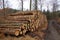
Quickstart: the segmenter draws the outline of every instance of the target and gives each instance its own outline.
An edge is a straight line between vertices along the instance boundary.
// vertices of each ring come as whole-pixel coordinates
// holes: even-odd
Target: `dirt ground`
[[[31,36],[26,35],[25,37],[13,37],[9,36],[2,39],[0,39],[1,40],[38,40],[38,39],[30,37]]]
[[[56,29],[58,29],[58,27],[60,27],[60,25],[57,25],[57,22],[55,20],[51,20],[49,21],[48,31],[45,40],[60,40],[60,35],[59,32]],[[60,28],[59,29],[60,29]]]
[[[57,26],[57,23],[54,20],[51,20],[49,22],[48,30],[47,30],[46,36],[44,40],[60,40],[60,35],[59,32],[56,30],[56,27],[58,28],[58,27],[60,27],[60,25],[59,26]],[[33,37],[29,35],[21,36],[21,37],[19,36],[19,37],[15,37],[15,36],[7,36],[2,38],[0,37],[0,40],[41,40],[40,37],[37,36]],[[55,26],[56,26],[56,27]],[[59,28],[60,29],[60,28]],[[3,36],[3,35],[2,35]],[[43,39],[42,40],[43,40]]]

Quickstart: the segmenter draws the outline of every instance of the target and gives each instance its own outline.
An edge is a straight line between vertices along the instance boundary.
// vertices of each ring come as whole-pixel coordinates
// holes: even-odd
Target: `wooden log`
[[[21,30],[20,33],[21,36],[23,34]]]
[[[30,29],[31,32],[35,31],[33,30],[35,29]]]
[[[27,31],[25,28],[23,31],[23,34],[24,36]]]
[[[15,36],[18,36],[19,34],[19,30],[16,30],[15,32]]]
[[[22,25],[21,29],[25,29],[24,25],[23,27]]]

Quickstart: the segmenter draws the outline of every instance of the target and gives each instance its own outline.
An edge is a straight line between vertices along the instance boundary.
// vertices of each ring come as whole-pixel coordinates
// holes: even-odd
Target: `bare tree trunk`
[[[42,10],[42,3],[41,5],[41,12]]]
[[[3,1],[3,7],[4,17],[5,15],[5,9],[4,4],[4,0]]]
[[[53,12],[57,10],[58,7],[57,0],[54,0],[53,3]]]
[[[39,0],[40,2],[40,8],[42,12],[42,2],[41,1],[43,0]]]
[[[56,11],[56,8],[54,3],[53,6],[53,12]]]
[[[3,1],[3,10],[4,8],[4,0]]]
[[[23,10],[23,0],[21,0],[22,4],[22,12]]]
[[[58,15],[54,12],[56,12],[58,7],[57,0],[53,0],[53,15],[52,13],[53,17],[56,17]]]
[[[31,6],[32,0],[30,0],[30,12],[31,10]]]
[[[47,11],[49,11],[49,3],[47,6]]]
[[[35,10],[37,10],[37,0],[35,0]]]

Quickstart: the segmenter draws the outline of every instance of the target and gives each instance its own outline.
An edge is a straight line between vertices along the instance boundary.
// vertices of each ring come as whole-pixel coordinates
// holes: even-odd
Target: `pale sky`
[[[8,0],[9,5],[8,3],[7,5],[4,6],[7,7],[8,4],[8,6],[10,8],[11,8],[19,10],[21,9],[21,1],[17,0]],[[47,6],[49,5],[49,10],[52,11],[52,7],[51,3],[48,3],[52,1],[53,0],[42,0],[43,6],[42,4],[43,7],[42,8],[43,10],[47,10]],[[30,8],[29,5],[30,7],[29,2],[31,0],[24,0],[23,4],[24,8],[24,10],[26,10]],[[60,0],[58,0],[58,4],[60,5]],[[40,7],[40,5],[38,5],[38,10]],[[60,10],[60,6],[58,9]],[[7,0],[4,0],[6,1],[7,1]],[[18,3],[18,1],[19,1],[19,2]],[[5,1],[5,3],[6,3],[6,2]],[[0,3],[0,5],[1,5],[1,4]]]

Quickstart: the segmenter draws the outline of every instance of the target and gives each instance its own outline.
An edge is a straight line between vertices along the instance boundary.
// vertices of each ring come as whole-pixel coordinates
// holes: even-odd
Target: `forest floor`
[[[60,27],[59,23],[58,25],[57,22],[54,20],[50,20],[49,23],[48,30],[45,40],[60,40],[60,32],[58,32],[60,30]],[[55,29],[59,29],[58,31]]]

